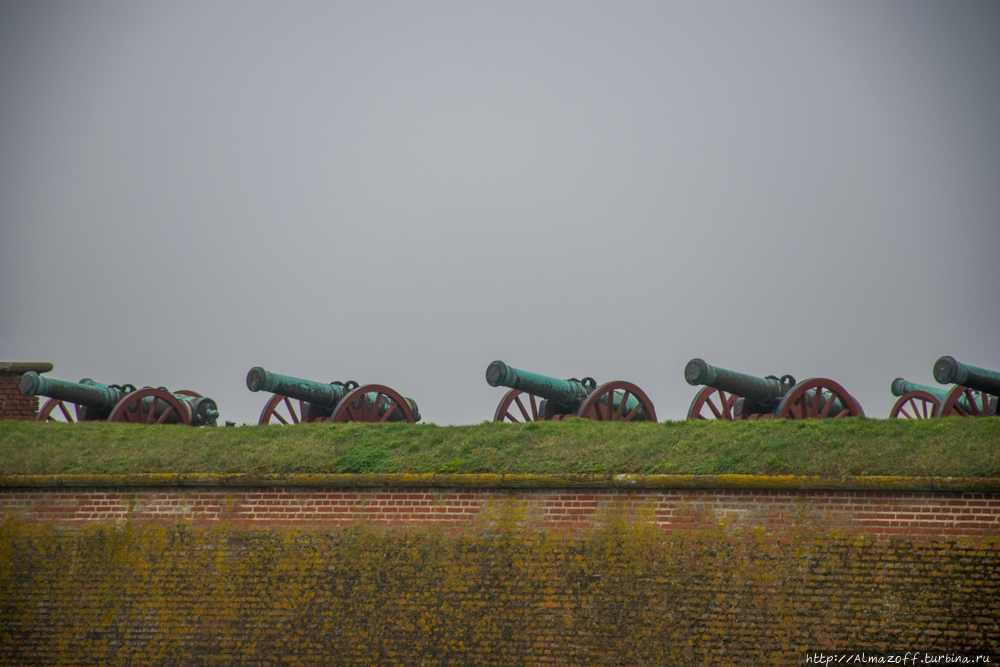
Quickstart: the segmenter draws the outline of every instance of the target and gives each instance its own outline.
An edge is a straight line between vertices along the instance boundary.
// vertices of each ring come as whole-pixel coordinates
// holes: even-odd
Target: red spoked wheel
[[[191,408],[185,401],[180,400],[164,389],[147,387],[129,393],[117,403],[108,419],[109,422],[144,424],[178,424],[191,425]]]
[[[329,420],[335,423],[355,422],[384,423],[388,421],[402,421],[408,423],[415,423],[414,415],[408,401],[392,389],[383,385],[370,384],[361,386],[349,392],[338,404]],[[374,395],[369,403],[369,394]]]
[[[649,421],[656,422],[655,410],[651,401],[641,389],[632,383],[620,381],[612,381],[600,385],[586,397],[580,407],[578,415],[582,418],[591,419],[599,421]],[[629,408],[628,403],[633,396],[636,400],[636,404]]]
[[[997,413],[997,397],[962,386],[955,386],[949,392],[938,410],[937,416],[942,417],[960,416],[965,417],[981,417],[992,416]]]
[[[190,390],[179,390],[171,393],[178,395],[182,395],[194,398],[203,398],[203,395],[197,392]]]
[[[890,418],[921,419],[935,418],[942,402],[935,396],[925,391],[918,390],[904,393],[896,402],[890,413]]]
[[[330,416],[330,410],[323,410],[312,404],[305,401],[294,401],[286,396],[275,394],[263,408],[257,425],[276,424],[288,425],[292,424],[326,422]]]
[[[518,412],[525,422],[552,419],[538,412],[541,399],[532,394],[511,388],[504,396],[497,408],[494,418],[495,422],[508,421],[519,424],[522,420],[518,419],[515,413],[510,412],[515,404]]]
[[[43,404],[36,417],[36,421],[41,421],[64,422],[72,423],[85,420],[81,418],[81,406],[72,403],[68,403],[58,399],[50,398]]]
[[[734,413],[735,402],[741,397],[733,394],[728,394],[722,390],[711,387],[704,387],[695,397],[691,404],[687,415],[687,419],[696,419],[707,420],[711,419],[733,421],[738,419]],[[717,394],[718,407],[713,399],[713,394]]]
[[[858,402],[836,382],[823,378],[811,378],[796,384],[782,398],[776,411],[778,418],[799,419],[812,419],[839,418],[853,416],[864,416],[863,410]]]

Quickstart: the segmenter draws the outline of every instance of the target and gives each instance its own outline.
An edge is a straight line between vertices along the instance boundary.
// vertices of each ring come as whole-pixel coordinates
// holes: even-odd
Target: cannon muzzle
[[[587,397],[596,385],[589,387],[583,382],[575,379],[561,380],[509,367],[503,361],[493,361],[486,370],[486,378],[489,385],[494,387],[503,386],[531,394],[556,403],[566,408],[572,408],[577,401]]]
[[[246,380],[247,388],[254,392],[265,391],[303,401],[316,405],[326,410],[333,410],[348,392],[348,388],[342,383],[336,383],[324,384],[269,372],[261,367],[254,367],[248,373]]]
[[[688,362],[684,372],[685,380],[692,385],[706,385],[749,400],[764,408],[774,407],[794,383],[794,378],[790,383],[774,378],[760,378],[709,365],[703,359],[695,358]]]
[[[1000,372],[985,369],[960,363],[951,356],[942,356],[935,363],[933,369],[934,378],[941,384],[955,384],[996,396],[1000,396]]]
[[[30,396],[43,396],[80,405],[102,414],[110,412],[126,393],[123,389],[99,383],[86,378],[79,383],[69,382],[41,376],[33,370],[21,376],[20,389],[22,394]]]

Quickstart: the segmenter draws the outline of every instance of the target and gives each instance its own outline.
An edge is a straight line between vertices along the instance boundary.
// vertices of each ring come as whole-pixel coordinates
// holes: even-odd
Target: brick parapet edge
[[[915,493],[1000,493],[1000,477],[854,476],[833,477],[788,475],[778,476],[746,475],[646,475],[632,474],[602,475],[514,474],[425,474],[396,473],[376,474],[271,474],[151,473],[138,474],[0,475],[0,488],[133,487],[213,487],[236,488],[271,487],[402,488],[531,489],[604,489],[683,490],[784,491],[818,491]]]

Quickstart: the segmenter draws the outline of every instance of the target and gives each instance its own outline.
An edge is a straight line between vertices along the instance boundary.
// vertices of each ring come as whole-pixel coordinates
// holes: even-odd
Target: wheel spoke
[[[283,402],[288,412],[293,423],[296,424],[300,423],[299,417],[297,416],[289,397],[285,396],[281,398],[283,398]]]
[[[530,401],[531,408],[532,414],[532,421],[538,421],[538,412],[536,402],[536,397],[532,394],[528,394]]]
[[[506,412],[505,413],[505,417],[514,423],[521,423],[508,411]]]
[[[159,401],[159,397],[154,395],[148,412],[145,415],[144,423],[148,424],[152,423],[155,416],[155,412]],[[141,412],[143,402],[141,398],[139,404]]]
[[[373,422],[378,421],[378,411],[380,403],[384,395],[382,392],[377,392],[375,400],[372,407],[370,416],[369,420]]]
[[[640,401],[624,419],[624,421],[631,422],[634,417],[639,411],[642,407],[642,403]]]
[[[911,401],[908,401],[901,406],[900,405],[899,413],[905,415],[907,419],[914,419],[919,418],[919,414],[916,410],[913,412],[917,413],[917,417],[912,416],[906,411],[906,406],[912,402],[912,398]]]
[[[379,423],[385,423],[393,411],[398,405],[396,401],[390,398],[390,403],[385,412],[379,420],[378,419]]]
[[[142,413],[138,406],[136,406],[136,410],[134,412],[129,410],[129,406],[125,406],[124,414],[128,423],[137,423],[139,420]],[[135,405],[135,401],[132,401],[131,405]]]
[[[831,392],[830,396],[827,399],[826,403],[823,407],[819,414],[819,418],[823,419],[827,417],[836,399],[836,395]]]
[[[157,420],[155,423],[159,425],[164,423],[169,414],[174,413],[174,407],[169,404],[167,408],[163,413]]]
[[[74,422],[74,420],[69,413],[65,406],[64,402],[60,401],[58,404],[59,409],[63,414],[67,421],[68,422]]]
[[[726,395],[723,390],[719,389],[717,391],[722,407],[722,414],[723,418],[729,421],[733,421],[732,409],[732,402]]]
[[[715,416],[716,419],[721,419],[722,417],[721,413],[716,407],[712,399],[710,394],[705,400],[705,404],[707,404]]]
[[[515,396],[514,401],[517,405],[521,414],[526,422],[531,420],[527,411],[520,399],[520,396]]]
[[[622,420],[622,414],[626,406],[630,393],[628,390],[624,390],[621,401],[618,407],[615,411],[619,421]],[[610,395],[612,400],[614,396],[614,391],[612,391]]]
[[[288,425],[288,423],[277,410],[278,409],[273,409],[270,415],[276,418],[284,425]]]
[[[970,389],[966,388],[964,393],[966,397],[972,413],[972,416],[977,417],[982,416],[980,412],[976,403],[975,397]]]
[[[604,420],[611,421],[615,421],[616,415],[613,408],[614,390],[604,395],[607,402],[604,408]],[[596,403],[601,406],[600,400]]]

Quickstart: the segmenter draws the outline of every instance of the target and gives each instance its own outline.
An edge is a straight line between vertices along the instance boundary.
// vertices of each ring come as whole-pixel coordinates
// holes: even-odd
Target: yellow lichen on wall
[[[531,506],[513,496],[493,506],[490,527],[473,536],[449,537],[432,529],[399,531],[367,528],[246,530],[225,526],[156,525],[92,526],[74,530],[8,521],[0,526],[0,663],[198,665],[360,664],[437,665],[464,664],[532,665],[550,661],[596,665],[803,664],[805,650],[949,648],[994,650],[1000,642],[1000,543],[992,537],[948,542],[873,541],[864,535],[841,531],[779,530],[723,518],[715,527],[664,538],[649,518],[650,504],[624,500],[610,506],[594,529],[575,535],[524,528]]]

